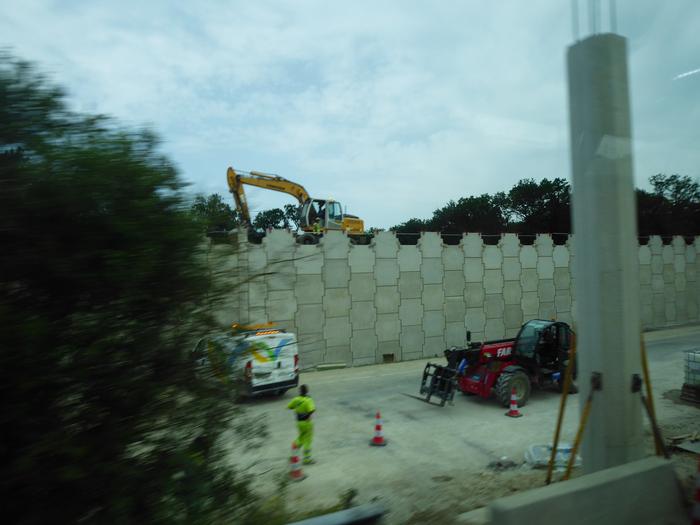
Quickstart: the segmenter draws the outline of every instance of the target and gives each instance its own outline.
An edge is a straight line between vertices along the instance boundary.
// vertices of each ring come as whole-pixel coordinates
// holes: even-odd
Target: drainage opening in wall
[[[394,363],[395,359],[395,358],[394,354],[383,354],[383,363]]]

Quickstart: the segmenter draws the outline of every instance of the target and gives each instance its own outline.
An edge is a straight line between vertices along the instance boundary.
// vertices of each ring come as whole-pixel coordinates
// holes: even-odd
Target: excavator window
[[[343,216],[342,215],[342,209],[340,203],[334,202],[329,205],[329,219],[336,221],[342,221]]]

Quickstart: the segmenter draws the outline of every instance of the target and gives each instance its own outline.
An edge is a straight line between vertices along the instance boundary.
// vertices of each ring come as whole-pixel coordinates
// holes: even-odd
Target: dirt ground
[[[306,480],[288,484],[284,492],[291,511],[331,506],[350,490],[355,491],[354,503],[380,502],[389,510],[385,521],[388,525],[410,523],[455,523],[459,514],[481,507],[502,496],[544,485],[545,472],[524,465],[524,451],[529,445],[551,443],[560,397],[556,392],[535,392],[529,403],[521,409],[525,417],[517,419],[504,417],[505,410],[494,401],[456,395],[453,406],[441,408],[423,403],[408,396],[416,393],[426,360],[302,374],[302,381],[309,385],[316,404],[314,455],[318,463],[305,468]],[[700,430],[700,409],[680,401],[677,396],[683,379],[684,351],[697,348],[700,326],[652,333],[646,336],[657,415],[665,438]],[[267,425],[270,434],[257,450],[232,452],[232,461],[247,468],[258,489],[267,496],[280,492],[280,482],[287,478],[290,444],[295,435],[293,418],[285,406],[293,395],[290,391],[285,397],[258,399],[245,404],[248,414]],[[672,460],[687,493],[691,494],[698,460],[696,455],[673,450]],[[562,441],[573,441],[579,418],[579,396],[570,396],[562,432]],[[388,446],[370,448],[375,413],[381,409]],[[487,465],[505,456],[516,465],[500,472]],[[645,424],[649,455],[653,454],[653,440],[649,425]]]

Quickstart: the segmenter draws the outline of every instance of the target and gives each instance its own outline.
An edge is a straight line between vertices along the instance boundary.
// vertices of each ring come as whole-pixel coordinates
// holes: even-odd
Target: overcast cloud
[[[564,50],[572,41],[571,2],[565,0],[417,2],[271,2],[261,1],[221,2],[2,0],[0,43],[22,58],[36,61],[70,92],[75,109],[112,115],[125,125],[151,125],[165,141],[164,147],[196,191],[226,193],[226,167],[272,172],[302,183],[313,196],[337,198],[370,226],[387,227],[413,217],[426,217],[449,199],[508,189],[521,178],[570,177]],[[695,0],[618,0],[618,32],[629,39],[637,185],[659,172],[699,176],[700,82],[700,3]],[[291,197],[261,190],[250,190],[249,199],[256,210],[294,202]],[[582,35],[589,32],[582,18]]]

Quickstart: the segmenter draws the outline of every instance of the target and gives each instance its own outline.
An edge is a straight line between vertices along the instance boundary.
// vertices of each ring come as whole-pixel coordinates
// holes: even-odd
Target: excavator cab
[[[339,230],[343,229],[343,214],[341,205],[338,201],[318,199],[309,199],[302,205],[300,213],[300,222],[301,228],[305,230],[312,229],[316,218],[320,219],[322,228],[329,230]]]

